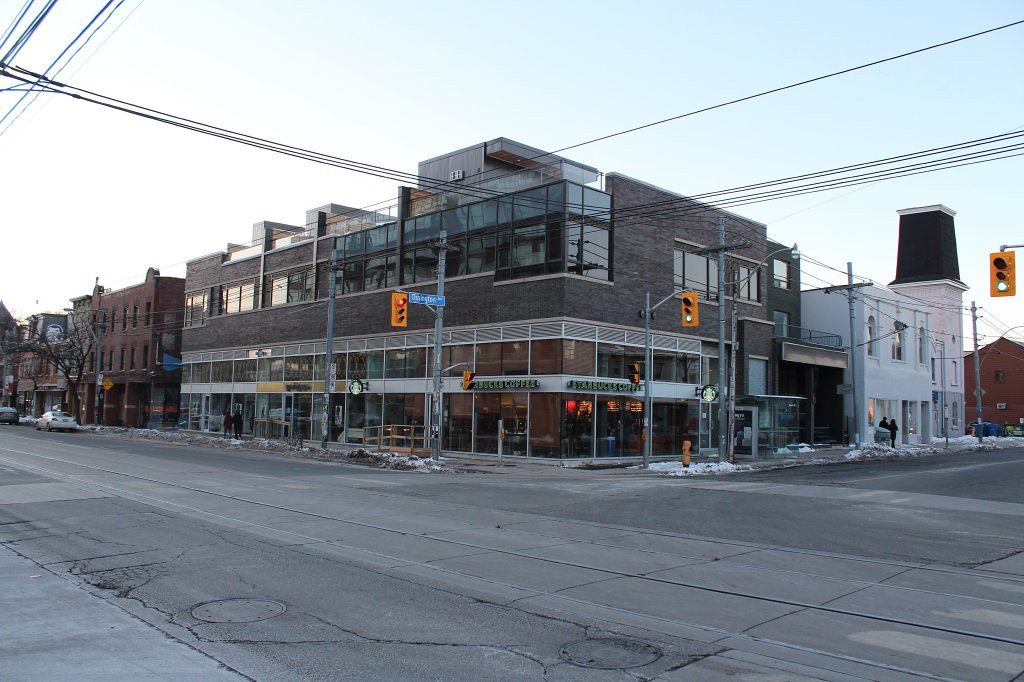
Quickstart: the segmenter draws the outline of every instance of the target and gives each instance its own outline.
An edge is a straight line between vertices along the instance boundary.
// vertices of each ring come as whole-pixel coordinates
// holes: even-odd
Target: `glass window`
[[[445,269],[446,278],[455,277],[466,274],[466,257],[465,253],[466,247],[466,240],[462,239],[454,242],[449,242],[449,248],[446,254]]]
[[[479,376],[499,376],[501,373],[501,343],[486,343],[475,346],[475,370]]]
[[[344,263],[341,267],[342,279],[342,293],[346,294],[355,293],[363,291],[364,283],[364,263],[361,259]]]
[[[625,370],[626,362],[626,350],[620,345],[600,343],[597,348],[597,376],[610,378],[621,379],[626,378]]]
[[[561,413],[561,394],[555,393],[534,393],[529,395],[529,455],[537,457],[559,457],[562,439],[560,431]]]
[[[757,269],[741,265],[737,265],[735,278],[736,286],[736,294],[741,300],[756,301],[760,301],[760,273]]]
[[[421,243],[435,241],[439,238],[440,224],[440,213],[433,213],[428,215],[418,217],[416,220],[416,230],[415,239],[417,243]]]
[[[209,362],[193,363],[193,375],[192,379],[194,383],[209,383],[211,380],[211,365]],[[112,366],[108,368],[112,370]],[[110,364],[112,365],[112,359]]]
[[[497,453],[498,421],[501,417],[501,393],[477,393],[474,397],[476,432],[475,452],[490,453]]]
[[[674,283],[677,288],[685,290],[695,290],[702,293],[709,299],[717,296],[718,284],[718,273],[717,260],[686,252],[677,251],[674,258]]]
[[[516,229],[513,234],[513,240],[511,254],[511,262],[514,278],[545,274],[547,233],[545,224],[540,224]]]
[[[468,206],[462,206],[457,208],[444,211],[441,215],[442,225],[446,232],[448,239],[462,235],[468,230]]]
[[[307,355],[302,356],[288,356],[285,362],[284,381],[308,381],[313,379],[313,356]]]
[[[867,333],[868,337],[867,342],[867,354],[870,356],[876,356],[876,340],[875,342],[876,335],[875,320],[874,316],[869,316],[867,323]]]
[[[529,343],[525,341],[502,342],[502,375],[525,375],[529,373]]]
[[[562,350],[563,372],[568,375],[583,376],[595,376],[595,342],[566,339],[562,341]]]
[[[422,248],[415,251],[415,282],[432,282],[437,280],[437,272],[438,258],[434,249],[430,248]]]
[[[279,357],[272,358],[260,358],[257,362],[257,381],[264,382],[278,382],[283,381],[284,369],[284,359]]]
[[[786,289],[790,289],[790,263],[779,259],[773,259],[773,283],[776,288]]]
[[[701,383],[700,370],[700,357],[695,355],[684,355],[676,355],[676,382],[695,384]]]
[[[767,361],[762,359],[752,358],[748,358],[748,392],[754,395],[765,395],[767,392]]]
[[[497,198],[498,205],[497,210],[497,225],[506,225],[512,222],[513,214],[513,198],[510,196],[506,196]]]
[[[565,194],[565,187],[563,183],[557,183],[547,186],[547,199],[549,212],[556,212],[560,213],[564,212]]]
[[[495,239],[494,235],[480,237],[474,237],[468,240],[467,246],[466,265],[466,274],[476,274],[493,271],[495,268]]]
[[[347,234],[344,239],[345,243],[344,249],[346,257],[359,256],[365,252],[365,231],[360,231]]]
[[[445,394],[445,424],[443,436],[446,449],[461,452],[472,452],[473,393]]]
[[[919,328],[918,344],[918,362],[923,364],[927,362],[927,341],[924,327],[923,326]]]
[[[505,229],[498,232],[496,241],[495,258],[495,264],[496,280],[505,280],[511,278],[512,246],[512,233],[511,229]]]
[[[548,339],[544,340],[535,340],[531,342],[531,356],[530,361],[532,375],[553,374],[561,373],[562,340],[558,339]]]
[[[347,375],[348,379],[379,379],[383,377],[384,357],[384,350],[378,350],[376,351],[354,352],[348,354],[348,360]],[[342,369],[342,365],[339,365],[339,376],[341,376]]]
[[[572,183],[566,183],[566,210],[571,213],[583,214],[583,188],[579,185]]]
[[[211,381],[215,383],[230,383],[232,380],[232,360],[212,362]]]
[[[186,295],[185,307],[184,326],[187,327],[204,323],[207,306],[207,294],[203,292],[190,294]],[[116,310],[112,315],[112,327],[116,314]]]
[[[951,385],[958,385],[958,368],[957,361],[951,361],[952,374],[951,381]]]
[[[775,310],[777,311],[773,311],[774,332],[776,337],[783,338],[789,338],[789,324],[790,314],[787,312]]]
[[[904,330],[906,325],[898,321],[893,321],[891,356],[893,360],[901,361],[904,359],[903,352],[903,338]]]
[[[256,374],[256,367],[257,361],[254,359],[247,359],[243,360],[236,360],[234,364],[234,382],[253,382],[257,381]]]
[[[490,227],[497,223],[497,200],[490,200],[469,205],[469,230],[472,231]]]
[[[544,216],[546,212],[546,188],[540,187],[516,194],[514,201],[514,220],[518,221],[535,219]]]
[[[393,284],[388,282],[388,264],[389,258],[384,256],[370,258],[365,262],[364,281],[363,290],[371,290],[385,288]]]

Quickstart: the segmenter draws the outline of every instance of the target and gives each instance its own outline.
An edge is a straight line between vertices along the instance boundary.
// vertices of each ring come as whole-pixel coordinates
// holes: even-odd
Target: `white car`
[[[36,430],[46,429],[48,431],[59,430],[74,431],[79,429],[79,425],[75,419],[66,413],[59,411],[48,411],[36,420],[35,426]]]

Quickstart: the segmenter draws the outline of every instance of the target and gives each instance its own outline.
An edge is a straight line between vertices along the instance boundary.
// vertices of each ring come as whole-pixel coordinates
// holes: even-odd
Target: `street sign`
[[[440,306],[445,306],[446,301],[446,297],[442,296],[412,292],[409,292],[409,301],[410,303]]]
[[[103,381],[102,385],[105,390],[109,390],[114,385],[112,381],[108,379]]]
[[[96,383],[100,385],[103,385],[104,381],[104,376],[102,372],[98,372],[96,376]]]

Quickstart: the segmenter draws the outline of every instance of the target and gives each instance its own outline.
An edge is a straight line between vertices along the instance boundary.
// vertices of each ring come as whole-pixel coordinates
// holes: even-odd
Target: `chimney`
[[[899,210],[899,233],[896,277],[890,284],[904,284],[945,280],[950,280],[961,284],[954,221],[955,211],[943,205],[929,206]]]

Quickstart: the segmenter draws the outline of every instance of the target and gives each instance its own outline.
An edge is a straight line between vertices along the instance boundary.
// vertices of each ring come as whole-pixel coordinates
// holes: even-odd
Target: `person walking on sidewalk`
[[[229,439],[232,437],[232,433],[233,419],[230,412],[226,409],[223,414],[223,431],[225,439]]]
[[[236,409],[232,419],[234,431],[234,436],[236,440],[241,439],[243,422],[243,417],[239,408],[236,407]]]
[[[899,429],[896,422],[895,418],[891,418],[889,422],[890,436],[891,443],[891,447],[895,448],[896,443],[897,433]]]

